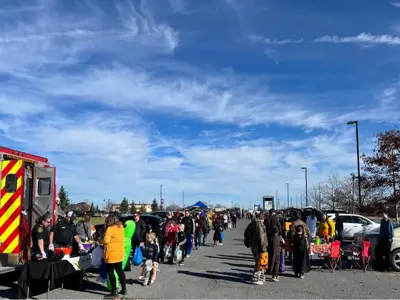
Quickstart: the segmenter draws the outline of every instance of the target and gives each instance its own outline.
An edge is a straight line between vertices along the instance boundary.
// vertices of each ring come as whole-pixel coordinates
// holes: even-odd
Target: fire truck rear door
[[[35,167],[34,172],[34,176],[33,207],[33,215],[32,222],[36,221],[36,218],[45,214],[48,213],[52,216],[54,216],[55,206],[55,168],[51,167]]]
[[[1,163],[1,187],[0,210],[0,253],[13,253],[18,254],[20,251],[20,243],[19,239],[20,233],[20,218],[22,202],[24,170],[24,164],[23,160],[3,160]]]

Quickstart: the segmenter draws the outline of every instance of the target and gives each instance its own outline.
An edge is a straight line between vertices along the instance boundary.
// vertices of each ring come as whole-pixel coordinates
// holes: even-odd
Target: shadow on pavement
[[[231,268],[232,271],[235,271],[247,273],[253,273],[253,269],[251,266],[251,268],[247,270],[235,268]]]
[[[239,260],[244,261],[242,260],[249,261],[253,261],[253,259],[252,257],[248,257],[233,255],[226,255],[220,254],[217,256],[205,256],[205,257],[217,259],[237,260]]]
[[[243,256],[247,256],[251,258],[253,257],[251,253],[238,253],[237,255]]]
[[[209,279],[216,280],[220,280],[233,282],[237,283],[239,279],[238,277],[240,275],[235,273],[234,274],[230,273],[226,273],[216,274],[209,274],[197,272],[179,270],[178,273],[196,277]],[[242,274],[244,275],[240,278],[243,279],[243,284],[249,284],[251,283],[245,280],[249,280],[252,277],[247,274]],[[232,274],[232,276],[227,276],[227,274]]]
[[[242,268],[254,268],[254,263],[252,264],[238,264],[234,263],[222,262],[222,264],[230,265],[230,266]]]
[[[13,284],[9,289],[4,290],[0,290],[0,298],[11,299],[15,299],[17,298],[18,290],[18,286],[17,284]]]

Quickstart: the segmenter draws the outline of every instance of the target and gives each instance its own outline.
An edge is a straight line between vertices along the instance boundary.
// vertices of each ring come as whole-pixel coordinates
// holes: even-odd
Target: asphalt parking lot
[[[209,299],[224,298],[236,299],[287,298],[307,299],[324,298],[400,298],[399,273],[381,273],[372,271],[364,272],[360,270],[344,270],[333,273],[327,270],[321,270],[314,269],[302,280],[294,277],[290,266],[288,266],[279,283],[268,281],[262,286],[252,285],[250,281],[253,261],[248,249],[243,244],[243,232],[249,220],[243,220],[238,224],[238,228],[226,232],[224,246],[219,248],[205,247],[199,251],[194,251],[193,255],[185,261],[185,265],[180,267],[169,265],[161,265],[157,280],[152,286],[143,287],[136,281],[139,271],[137,267],[130,272],[126,273],[128,281],[128,297],[136,299],[176,299],[189,298],[194,299],[205,298]],[[49,297],[53,299],[100,299],[107,293],[103,287],[95,282],[94,276],[83,292],[66,289],[56,289],[51,291]],[[11,286],[0,286],[0,297],[15,298],[16,285]],[[44,298],[48,296],[44,292],[35,298]]]

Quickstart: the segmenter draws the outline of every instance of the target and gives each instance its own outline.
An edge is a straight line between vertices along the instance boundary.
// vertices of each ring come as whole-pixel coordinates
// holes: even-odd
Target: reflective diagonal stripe
[[[19,232],[20,218],[23,190],[23,177],[24,169],[22,160],[1,161],[1,177],[0,220],[0,253],[19,253],[20,249]],[[7,175],[11,174],[13,174],[17,177],[16,192],[7,192],[6,187]]]

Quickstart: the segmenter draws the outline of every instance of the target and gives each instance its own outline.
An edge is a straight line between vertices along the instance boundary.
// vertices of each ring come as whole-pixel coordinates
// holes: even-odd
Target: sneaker
[[[272,281],[277,282],[279,282],[279,278],[275,277],[274,278],[273,276]]]
[[[145,277],[143,276],[139,276],[138,280],[140,281],[144,281]]]
[[[186,258],[190,258],[190,257],[189,253],[187,256],[186,254]]]
[[[104,285],[106,282],[106,280],[100,277],[98,277],[96,281],[101,284]]]
[[[258,280],[259,281],[254,281],[253,284],[258,285],[263,285],[264,283],[262,281]]]
[[[153,279],[151,279],[150,284],[151,285],[156,281]]]
[[[184,263],[179,263],[179,266],[184,266]]]
[[[300,279],[304,279],[304,275],[300,275]]]
[[[143,286],[147,286],[148,285],[148,281],[144,281],[143,284]]]

